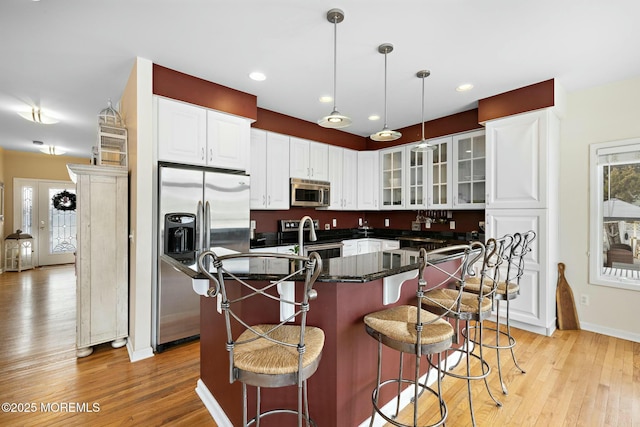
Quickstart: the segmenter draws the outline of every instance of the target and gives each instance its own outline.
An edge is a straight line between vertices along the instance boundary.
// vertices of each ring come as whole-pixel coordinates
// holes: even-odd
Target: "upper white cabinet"
[[[357,199],[357,210],[379,210],[379,174],[380,166],[378,160],[379,158],[378,151],[359,151],[357,154],[358,159],[357,174],[357,186],[358,190]]]
[[[486,207],[494,209],[503,208],[545,208],[547,204],[547,169],[549,160],[547,156],[550,127],[548,121],[548,112],[543,110],[486,122],[486,141],[487,145],[486,174],[487,184]]]
[[[451,164],[452,150],[452,137],[445,137],[429,140],[429,143],[437,147],[429,152],[428,169],[427,206],[432,209],[447,209],[452,207],[452,199],[451,195],[452,191],[452,168]]]
[[[294,178],[298,178],[325,181],[329,181],[328,162],[328,145],[293,137],[290,137],[290,176]]]
[[[257,129],[251,129],[250,133],[251,137],[250,164],[251,175],[250,208],[255,209],[286,210],[290,207],[289,192],[289,136],[264,131]]]
[[[239,117],[208,110],[207,115],[207,165],[215,167],[242,170],[247,170],[249,161],[247,153],[250,148],[250,124],[249,120]]]
[[[405,150],[403,146],[380,150],[380,171],[381,209],[400,209],[404,208],[404,183],[405,179],[404,174],[404,162]]]
[[[328,146],[328,179],[331,184],[330,203],[329,210],[355,210],[357,207],[357,151],[334,146]]]
[[[206,153],[207,137],[207,121],[206,110],[200,107],[164,98],[156,97],[157,103],[157,124],[158,160],[199,165],[206,165],[207,159]]]
[[[412,151],[414,144],[405,146],[405,159],[406,163],[405,168],[406,173],[405,184],[405,207],[408,209],[424,209],[427,204],[427,182],[428,152],[416,152]]]
[[[248,170],[247,152],[249,148],[250,130],[250,120],[178,101],[155,96],[157,112],[157,126],[158,160],[238,170]]]
[[[457,209],[483,209],[485,206],[486,153],[485,144],[485,130],[481,130],[453,136],[452,147],[453,145],[453,164],[454,168],[453,179],[453,207]]]

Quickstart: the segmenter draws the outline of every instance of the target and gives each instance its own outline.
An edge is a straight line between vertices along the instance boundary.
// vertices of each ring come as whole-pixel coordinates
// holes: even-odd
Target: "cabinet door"
[[[326,181],[329,179],[328,172],[328,145],[326,144],[315,142],[310,142],[309,147],[309,167],[310,171],[309,178],[313,180]]]
[[[428,152],[416,152],[412,151],[414,144],[405,147],[405,155],[406,165],[405,163],[406,177],[405,193],[406,200],[405,207],[409,209],[422,209],[426,207],[427,203],[427,180]]]
[[[358,194],[357,210],[378,210],[379,184],[378,179],[380,166],[378,162],[378,151],[358,151],[358,176],[357,180]]]
[[[435,150],[429,152],[428,171],[428,199],[427,204],[429,208],[436,209],[444,209],[452,207],[451,194],[451,186],[452,178],[451,167],[452,137],[446,137],[428,141],[436,146]]]
[[[380,155],[380,169],[381,209],[396,209],[404,207],[404,196],[403,192],[404,182],[404,173],[403,175],[404,166],[403,162],[404,156],[404,148],[398,148],[381,150]]]
[[[547,166],[546,162],[547,144],[547,114],[544,110],[486,122],[487,154],[486,169],[488,191],[486,197],[486,208],[546,208],[546,182]]]
[[[453,207],[459,209],[483,209],[485,205],[485,164],[486,160],[485,153],[485,134],[484,130],[453,136],[453,194]]]
[[[290,169],[289,167],[290,177],[295,178],[310,179],[310,166],[309,162],[310,150],[310,141],[298,138],[292,137],[290,139]]]
[[[198,165],[206,165],[206,137],[207,133],[206,110],[203,108],[164,98],[157,98],[157,126],[158,148],[158,160]]]
[[[555,250],[553,253],[547,252],[549,242],[557,242],[557,231],[550,235],[550,230],[548,218],[549,213],[547,209],[492,209],[486,211],[486,227],[485,231],[487,237],[497,237],[518,232],[523,233],[529,230],[535,231],[537,235],[536,239],[532,242],[532,250],[525,258],[525,271],[520,283],[520,295],[510,303],[510,313],[511,319],[537,327],[542,328],[542,333],[546,333],[545,329],[554,326],[555,320],[555,287],[557,279]]]
[[[335,146],[328,146],[328,163],[329,161],[328,170],[328,180],[331,184],[330,195],[330,204],[328,208],[330,210],[339,210],[343,208],[343,149]]]
[[[248,158],[247,153],[250,148],[250,124],[249,120],[243,118],[221,113],[214,111],[207,111],[207,164],[210,166],[228,169],[240,170],[245,171],[248,166]]]
[[[289,164],[289,137],[284,135],[273,133],[267,133],[267,151],[266,156],[267,172],[266,183],[267,201],[266,209],[277,209],[275,210],[289,209],[290,205],[289,194],[290,189]]]
[[[250,209],[266,209],[267,207],[267,152],[267,132],[257,129],[251,129],[250,134],[250,173],[251,177],[250,198]]]
[[[342,164],[343,168],[342,179],[342,196],[343,202],[341,207],[345,210],[355,210],[357,207],[357,197],[358,185],[357,181],[358,167],[358,151],[347,149],[343,149],[343,153]]]

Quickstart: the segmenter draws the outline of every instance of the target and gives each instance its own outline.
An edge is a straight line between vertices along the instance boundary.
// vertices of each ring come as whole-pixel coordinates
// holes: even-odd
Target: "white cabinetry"
[[[429,140],[429,143],[435,146],[435,150],[429,152],[428,167],[428,186],[427,193],[428,203],[427,201],[428,208],[435,209],[446,209],[451,208],[452,204],[451,191],[452,193],[452,169],[451,165],[452,141],[452,137],[445,137]]]
[[[405,168],[406,173],[405,184],[405,207],[408,209],[424,209],[427,204],[427,177],[428,159],[429,157],[427,152],[417,152],[411,151],[415,144],[405,145],[405,157],[406,161]]]
[[[250,122],[246,119],[215,111],[207,110],[207,165],[215,167],[239,170],[247,170],[249,161],[247,153],[250,148]]]
[[[485,151],[485,134],[484,130],[467,133],[453,136],[453,165],[454,169],[453,178],[453,207],[457,209],[483,209],[485,206],[485,166],[486,160]]]
[[[293,137],[290,137],[290,176],[294,178],[298,178],[323,181],[329,181],[328,166],[328,145]]]
[[[378,181],[380,167],[378,161],[379,157],[377,151],[358,151],[357,184],[358,191],[357,200],[357,210],[378,210],[379,206],[378,202],[379,198],[379,179]]]
[[[206,165],[207,123],[206,110],[200,107],[164,98],[156,97],[157,105],[157,126],[158,160],[199,165]]]
[[[155,96],[156,104],[157,135],[158,149],[158,160],[171,162],[239,170],[246,170],[248,166],[247,161],[247,153],[249,146],[250,120],[178,101]]]
[[[404,160],[405,151],[403,146],[381,150],[379,154],[380,158],[380,169],[381,209],[402,209],[404,206]]]
[[[559,141],[559,121],[553,108],[518,115],[486,122],[487,166],[486,237],[499,237],[507,233],[525,232],[531,229],[538,233],[533,245],[533,250],[525,262],[525,273],[520,285],[520,296],[511,303],[511,320],[521,328],[549,335],[555,330],[555,288],[557,281],[558,243],[558,195],[555,187],[559,172],[557,161]]]
[[[128,332],[128,174],[126,169],[116,167],[81,165],[68,165],[70,177],[76,183],[77,205],[77,240],[76,265],[77,285],[76,289],[77,345],[77,357],[83,357],[91,354],[93,345],[111,341],[114,348],[125,345]]]
[[[252,179],[251,178],[250,205],[251,209],[287,210],[290,206],[289,195],[289,137],[287,136],[256,129],[251,129],[250,167]]]
[[[330,145],[328,148],[329,170],[328,179],[331,184],[330,205],[328,210],[355,210],[357,207],[357,151]]]

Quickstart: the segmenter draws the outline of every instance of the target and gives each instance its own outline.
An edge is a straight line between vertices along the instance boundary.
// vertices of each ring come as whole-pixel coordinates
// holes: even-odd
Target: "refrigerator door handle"
[[[205,205],[204,216],[203,227],[202,227],[204,235],[204,243],[203,250],[209,250],[211,247],[211,243],[210,239],[211,235],[210,231],[211,221],[211,215],[210,204],[208,200]]]
[[[197,245],[196,250],[199,251],[203,250],[204,244],[204,222],[203,224],[204,216],[204,210],[203,205],[200,200],[197,205],[196,212],[196,239]]]

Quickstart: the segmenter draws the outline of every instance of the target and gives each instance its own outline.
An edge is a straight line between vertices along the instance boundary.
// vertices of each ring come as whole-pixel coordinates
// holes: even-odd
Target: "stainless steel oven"
[[[332,243],[310,244],[306,244],[304,247],[304,255],[308,255],[309,253],[316,252],[323,259],[327,259],[334,258],[342,256],[342,252],[343,244],[340,242],[334,242]]]

